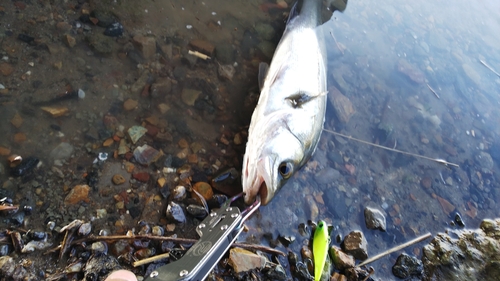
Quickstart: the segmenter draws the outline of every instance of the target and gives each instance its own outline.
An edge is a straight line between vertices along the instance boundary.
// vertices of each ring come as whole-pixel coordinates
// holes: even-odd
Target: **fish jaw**
[[[246,204],[252,204],[255,199],[258,194],[262,205],[266,205],[274,196],[275,192],[274,183],[277,181],[272,179],[275,177],[273,170],[273,164],[276,158],[272,156],[265,156],[258,160],[255,166],[251,166],[245,165],[244,172],[245,174],[243,178],[243,191],[246,193],[244,198]]]

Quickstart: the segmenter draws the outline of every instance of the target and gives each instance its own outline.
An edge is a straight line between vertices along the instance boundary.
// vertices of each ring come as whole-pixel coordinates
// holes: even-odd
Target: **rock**
[[[216,56],[218,62],[225,64],[230,64],[234,62],[235,60],[235,51],[234,47],[230,44],[225,43],[221,42],[216,47],[216,52],[215,56]]]
[[[3,76],[7,76],[11,75],[14,70],[14,69],[10,64],[6,63],[0,63],[0,72]]]
[[[157,97],[163,97],[171,92],[172,88],[172,80],[169,78],[159,78],[156,82],[151,85],[151,96],[156,98]]]
[[[355,266],[355,261],[353,257],[342,252],[341,249],[336,246],[331,246],[329,250],[330,257],[332,258],[335,268],[341,271],[343,271],[348,268],[351,268]]]
[[[113,52],[115,44],[114,40],[102,34],[95,32],[97,33],[92,33],[87,36],[86,39],[92,49],[97,53],[101,55],[109,55]]]
[[[69,113],[69,109],[66,107],[41,107],[41,109],[45,112],[50,114],[53,118],[64,116],[68,114]]]
[[[487,170],[491,170],[493,167],[494,163],[492,158],[491,155],[486,152],[480,152],[480,153],[476,155],[474,159],[475,159],[476,163],[482,168]]]
[[[62,142],[57,146],[50,152],[49,156],[51,160],[67,160],[70,158],[74,151],[74,147],[70,144],[66,142]]]
[[[66,35],[64,36],[65,42],[68,46],[68,47],[73,48],[76,44],[76,39],[70,35]]]
[[[124,30],[123,25],[118,22],[114,22],[106,28],[103,34],[110,37],[118,37],[123,35]]]
[[[59,22],[56,24],[56,28],[61,31],[66,32],[72,29],[72,28],[71,24],[64,22]]]
[[[407,255],[406,253],[402,253],[398,258],[395,264],[392,268],[392,271],[395,276],[400,278],[405,279],[411,276],[420,276],[423,271],[423,266],[422,261],[418,260],[416,257]]]
[[[351,231],[344,239],[344,240],[341,245],[343,250],[347,253],[352,255],[355,258],[359,260],[363,260],[367,259],[368,256],[367,251],[367,242],[362,232],[358,231]]]
[[[187,214],[188,213],[194,217],[202,219],[206,217],[208,214],[207,209],[205,209],[205,207],[199,205],[191,204],[186,207]]]
[[[73,205],[78,203],[82,201],[89,203],[90,201],[88,197],[90,191],[90,187],[87,185],[77,185],[72,189],[66,197],[64,201],[66,205]]]
[[[491,220],[487,219],[481,222],[480,229],[470,230],[457,230],[453,231],[453,236],[443,233],[437,234],[431,242],[423,248],[423,254],[422,259],[425,274],[422,280],[456,280],[460,281],[471,280],[497,280],[500,273],[498,261],[498,257],[500,254],[500,219]]]
[[[431,187],[432,185],[432,178],[428,176],[426,176],[422,178],[420,182],[421,186],[427,189]]]
[[[194,106],[195,102],[198,98],[201,93],[201,91],[197,90],[184,88],[182,91],[181,96],[182,100],[185,104],[190,106]]]
[[[3,156],[7,156],[11,154],[11,150],[10,149],[6,147],[0,146],[0,155]]]
[[[137,144],[136,143],[147,131],[147,129],[141,126],[133,126],[127,130],[128,134],[133,144]]]
[[[158,108],[162,114],[163,114],[167,113],[170,109],[170,106],[164,103],[162,103],[158,105]]]
[[[131,92],[134,94],[142,94],[142,92],[144,88],[148,82],[149,76],[149,72],[147,71],[143,71],[141,74],[141,75],[131,87]]]
[[[103,143],[103,147],[107,147],[111,146],[114,142],[114,139],[113,138],[110,138],[106,139]]]
[[[150,178],[150,174],[146,172],[137,172],[139,173],[135,173],[131,176],[135,179],[141,182],[147,183],[148,182]]]
[[[129,111],[133,110],[137,107],[138,103],[138,101],[132,99],[128,99],[124,102],[123,106],[124,110]]]
[[[336,115],[340,122],[347,123],[352,116],[355,112],[354,108],[352,104],[349,99],[342,94],[336,87],[332,86],[329,89],[328,96],[331,103],[335,111]]]
[[[229,65],[220,65],[219,63],[218,70],[218,74],[221,80],[225,81],[227,80],[231,81],[236,71],[233,65],[227,64]]]
[[[180,184],[172,189],[171,196],[172,200],[180,201],[184,200],[187,196],[186,188]]]
[[[170,202],[167,207],[166,214],[167,219],[168,219],[177,223],[185,223],[186,219],[183,208],[178,204],[174,202]]]
[[[211,57],[212,57],[215,49],[214,45],[207,41],[199,39],[195,39],[191,41],[190,40],[189,46],[195,50]]]
[[[339,179],[341,175],[339,171],[330,167],[326,167],[315,174],[315,179],[318,184],[323,185],[332,184],[335,180]]]
[[[138,163],[142,164],[143,165],[149,165],[155,162],[163,155],[163,153],[146,144],[142,146],[138,146],[134,151],[134,157]]]
[[[367,207],[364,209],[365,223],[367,228],[370,229],[378,229],[382,231],[386,231],[386,219],[383,213],[379,210],[375,208]]]
[[[265,257],[260,256],[250,251],[239,248],[232,248],[230,251],[229,260],[228,262],[235,272],[236,273],[246,272],[255,269],[260,269],[264,267],[267,261]]]
[[[18,128],[23,124],[23,120],[21,116],[16,111],[16,113],[12,119],[11,118],[11,123],[14,127]]]
[[[19,133],[14,134],[14,142],[18,143],[22,143],[22,142],[26,141],[27,137],[24,133],[21,132]]]
[[[257,46],[258,50],[266,57],[270,59],[271,57],[272,59],[276,46],[276,45],[268,41],[264,41],[263,39]]]
[[[416,67],[404,59],[401,58],[398,62],[397,69],[400,72],[410,79],[412,81],[418,84],[420,84],[425,82],[425,77],[423,73]]]
[[[203,182],[198,182],[193,185],[193,190],[194,190],[200,194],[205,200],[209,200],[213,196],[213,192],[212,188],[209,183]],[[202,203],[198,196],[196,194],[192,194],[191,196],[201,203]]]
[[[156,52],[156,40],[154,37],[138,35],[133,36],[133,42],[136,47],[140,50],[143,57],[148,60],[152,59]]]
[[[255,25],[255,29],[259,37],[267,41],[271,41],[273,40],[275,36],[275,32],[274,28],[270,25],[265,23],[258,23]]]
[[[116,174],[112,177],[112,181],[115,185],[119,185],[125,183],[126,180],[125,179],[122,175],[118,174]]]

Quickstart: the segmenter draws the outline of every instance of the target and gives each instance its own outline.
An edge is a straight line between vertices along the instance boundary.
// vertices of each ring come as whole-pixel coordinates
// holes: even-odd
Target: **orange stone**
[[[16,133],[14,136],[14,141],[18,143],[26,141],[27,138],[25,134],[23,133]]]
[[[455,210],[455,206],[447,200],[441,197],[437,196],[437,199],[442,207],[444,212],[448,215],[449,215]]]
[[[188,158],[188,163],[193,164],[199,163],[198,162],[198,158],[196,154],[189,154],[187,160]]]
[[[91,188],[87,185],[77,185],[72,189],[66,197],[65,200],[65,204],[69,205],[73,205],[78,203],[82,201],[89,203],[90,201],[88,197],[89,192]]]
[[[0,155],[2,156],[6,156],[10,155],[11,151],[9,148],[4,147],[0,146]]]
[[[207,200],[211,199],[213,196],[213,192],[212,188],[209,183],[203,182],[196,182],[198,183],[194,184],[193,189],[203,196],[204,199]],[[199,197],[196,194],[192,194],[192,197],[199,201]]]
[[[108,138],[108,139],[104,141],[103,145],[104,147],[108,147],[112,145],[114,142],[113,138]]]
[[[183,148],[188,148],[189,146],[188,142],[186,141],[188,140],[182,139],[178,142],[179,147],[185,149]]]

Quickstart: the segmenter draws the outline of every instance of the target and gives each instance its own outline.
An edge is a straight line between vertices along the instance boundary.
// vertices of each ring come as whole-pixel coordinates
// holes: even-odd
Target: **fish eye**
[[[291,175],[292,173],[292,164],[289,162],[282,162],[279,166],[278,170],[280,174],[284,179],[288,179]]]

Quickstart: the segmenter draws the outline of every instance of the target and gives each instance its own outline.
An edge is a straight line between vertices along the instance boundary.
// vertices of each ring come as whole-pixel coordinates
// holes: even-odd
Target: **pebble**
[[[163,114],[167,113],[170,109],[170,106],[166,104],[162,103],[158,105],[158,108],[162,114]]]
[[[212,198],[214,193],[213,192],[212,188],[209,183],[203,182],[198,182],[193,185],[193,189],[197,192],[202,195],[205,200],[208,200]],[[192,197],[197,199],[196,200],[200,203],[202,203],[196,194],[192,194]]]
[[[178,204],[172,201],[168,204],[166,212],[166,216],[168,219],[177,223],[182,223],[186,222],[186,219],[183,208]],[[167,229],[168,231],[168,227],[167,225]]]
[[[49,155],[50,159],[55,160],[67,160],[70,158],[74,151],[74,147],[70,144],[66,142],[62,142],[51,151]]]
[[[226,65],[220,65],[219,63],[218,70],[218,74],[222,81],[231,81],[236,71],[233,65],[230,64]]]
[[[421,186],[428,189],[429,188],[431,188],[432,184],[432,178],[427,176],[423,177],[425,178],[422,178],[420,182]]]
[[[111,146],[114,142],[114,139],[113,138],[110,138],[106,139],[103,143],[103,147],[107,147]]]
[[[367,228],[370,229],[378,229],[385,232],[386,230],[386,219],[383,213],[379,210],[375,208],[367,207],[364,209],[365,223]]]
[[[147,129],[141,126],[133,126],[127,130],[128,134],[133,144],[137,144],[136,143],[147,131]]]
[[[411,276],[420,276],[423,272],[423,264],[420,260],[413,256],[409,256],[408,254],[402,253],[398,258],[395,264],[392,268],[393,274],[397,277],[403,279],[409,278]]]
[[[146,60],[152,59],[156,52],[156,40],[154,37],[138,35],[133,36],[133,42],[136,47],[140,50],[143,57],[143,58],[148,59]]]
[[[16,113],[12,119],[11,118],[11,123],[14,127],[18,128],[23,124],[23,120],[21,116],[16,111]]]
[[[156,82],[151,85],[151,93],[152,97],[162,97],[170,93],[172,89],[172,79],[168,78],[164,78],[160,77]]]
[[[182,100],[186,105],[193,106],[201,93],[201,91],[192,89],[185,88],[182,90],[181,97]]]
[[[144,165],[149,165],[155,162],[163,155],[161,152],[146,144],[145,145],[136,147],[133,154],[136,161],[141,164]]]
[[[128,99],[124,102],[123,106],[124,110],[129,111],[134,110],[138,105],[138,101],[132,99]]]
[[[41,107],[41,109],[45,112],[49,114],[54,118],[64,116],[68,114],[69,113],[69,109],[66,107]]]
[[[335,180],[339,179],[341,175],[339,171],[335,169],[330,167],[326,167],[315,174],[315,179],[318,184],[323,185],[332,184]]]
[[[474,158],[476,162],[480,167],[484,169],[491,170],[493,167],[494,163],[492,158],[491,155],[486,152],[483,151],[478,154]]]
[[[16,133],[14,136],[14,141],[17,143],[21,143],[25,141],[26,141],[27,138],[25,134],[23,133]]]
[[[145,183],[149,181],[150,177],[149,173],[145,172],[140,172],[136,173],[132,175],[134,179],[135,179],[141,182],[145,182]]]
[[[82,201],[89,203],[90,201],[88,197],[89,192],[91,188],[87,185],[77,185],[72,189],[66,197],[64,201],[66,205],[73,205],[78,203]]]
[[[3,76],[7,76],[11,75],[14,70],[14,69],[10,64],[6,63],[0,63],[0,72]]]
[[[65,22],[58,22],[56,25],[56,27],[58,30],[66,32],[67,31],[71,30],[72,28],[71,24],[69,24]]]
[[[344,240],[341,245],[343,250],[347,253],[352,255],[355,258],[359,260],[364,260],[368,258],[367,249],[367,241],[362,232],[358,231],[351,231],[344,239]]]
[[[76,39],[70,35],[65,35],[65,41],[68,46],[68,47],[73,48],[76,44]]]
[[[335,246],[331,246],[329,252],[330,256],[332,259],[336,269],[340,270],[344,270],[348,268],[354,267],[355,264],[354,259],[352,256],[348,255],[342,251],[339,247]]]
[[[125,179],[122,175],[118,174],[116,174],[112,177],[112,181],[115,185],[119,185],[125,183]]]
[[[236,273],[246,272],[255,269],[260,269],[264,267],[267,262],[266,258],[244,249],[238,248],[232,248],[230,251],[229,259],[228,263],[233,269]]]
[[[103,34],[107,36],[114,37],[118,37],[122,35],[123,35],[124,30],[123,25],[118,22],[114,22],[106,28]]]

